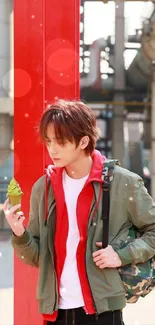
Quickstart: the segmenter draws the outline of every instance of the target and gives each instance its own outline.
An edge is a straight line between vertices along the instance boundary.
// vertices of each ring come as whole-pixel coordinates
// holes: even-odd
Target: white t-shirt
[[[66,206],[67,206],[69,226],[67,241],[66,246],[66,256],[64,265],[60,281],[60,295],[59,308],[64,309],[78,308],[79,307],[84,306],[84,302],[78,273],[76,257],[77,248],[79,243],[80,237],[77,221],[76,211],[77,201],[79,195],[89,175],[86,176],[80,179],[74,179],[68,176],[64,170],[63,175],[63,185],[65,197]]]

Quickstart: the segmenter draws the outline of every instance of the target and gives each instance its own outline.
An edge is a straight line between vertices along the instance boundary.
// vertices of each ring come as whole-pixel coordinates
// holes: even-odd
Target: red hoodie
[[[78,198],[77,205],[77,221],[81,240],[79,242],[76,254],[77,262],[77,266],[83,297],[85,303],[84,310],[89,314],[93,314],[96,312],[87,276],[86,269],[85,257],[87,236],[87,227],[90,209],[93,198],[94,192],[92,184],[93,181],[103,182],[101,178],[103,168],[103,164],[106,158],[100,154],[100,152],[95,149],[92,155],[93,162],[91,171],[89,176]],[[55,261],[57,277],[58,286],[58,290],[59,290],[61,274],[62,272],[66,256],[66,245],[63,244],[67,242],[68,230],[68,221],[67,208],[65,202],[63,186],[62,181],[62,176],[63,168],[57,168],[53,167],[55,172],[51,173],[50,179],[56,202],[56,222],[55,245]],[[44,319],[50,321],[54,322],[57,317],[57,310],[51,315],[43,314]],[[97,210],[100,200],[102,192],[101,188],[99,197],[96,204],[96,208],[94,212],[94,217]]]

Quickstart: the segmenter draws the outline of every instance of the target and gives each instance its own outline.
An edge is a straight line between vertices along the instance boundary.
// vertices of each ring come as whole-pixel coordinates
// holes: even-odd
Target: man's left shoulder
[[[114,173],[115,177],[124,178],[124,180],[125,180],[131,183],[134,183],[138,181],[142,181],[143,183],[143,180],[141,176],[121,166],[116,165],[115,168]]]

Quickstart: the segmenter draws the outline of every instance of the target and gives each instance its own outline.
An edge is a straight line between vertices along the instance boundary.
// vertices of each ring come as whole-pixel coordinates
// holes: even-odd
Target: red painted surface
[[[79,97],[79,0],[68,0],[67,3],[63,0],[21,0],[14,0],[14,57],[15,79],[15,95],[14,102],[15,106],[14,113],[15,163],[14,171],[15,177],[20,184],[24,193],[22,204],[22,209],[25,215],[27,224],[29,216],[29,201],[31,188],[36,179],[44,173],[44,168],[50,161],[41,144],[39,144],[36,133],[36,127],[42,113],[46,106],[47,102],[51,101],[56,97],[73,99]],[[15,295],[14,316],[14,325],[38,325],[43,323],[42,316],[39,314],[36,299],[36,287],[38,271],[37,270],[22,263],[15,256],[15,265],[14,288]]]

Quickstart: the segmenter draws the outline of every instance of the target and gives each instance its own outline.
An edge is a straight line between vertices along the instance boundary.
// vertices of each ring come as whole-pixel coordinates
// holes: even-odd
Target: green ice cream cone
[[[8,186],[7,196],[9,199],[12,206],[16,205],[21,203],[21,198],[23,194],[23,192],[22,192],[20,187],[16,180],[13,178],[10,182],[10,184]],[[20,211],[20,209],[16,210],[19,211]]]

